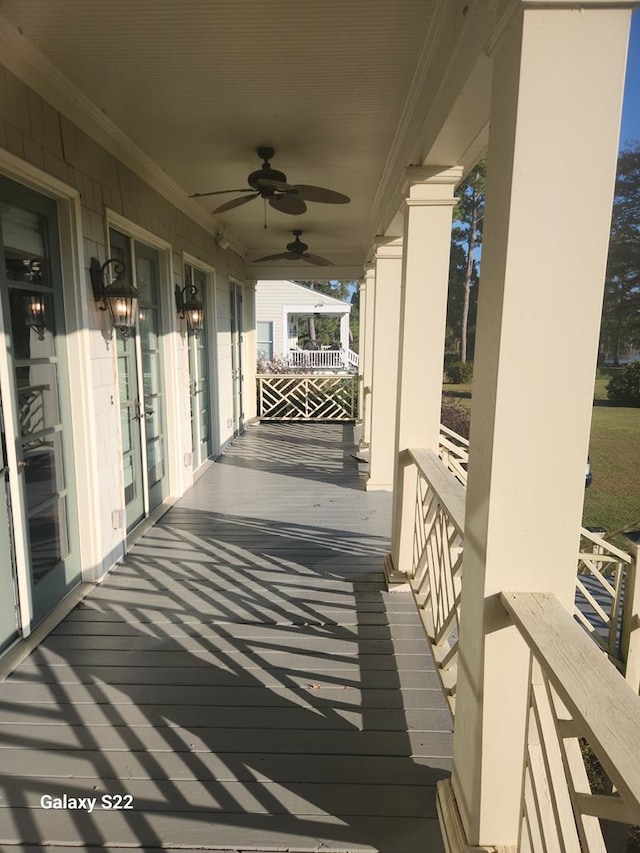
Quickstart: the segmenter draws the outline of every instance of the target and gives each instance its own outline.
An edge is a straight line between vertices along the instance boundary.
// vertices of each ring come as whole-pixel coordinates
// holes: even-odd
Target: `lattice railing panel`
[[[553,851],[572,853],[605,853],[612,850],[626,850],[628,827],[640,825],[640,768],[636,758],[640,743],[640,701],[611,664],[586,637],[570,614],[551,593],[502,592],[501,601],[531,653],[530,661],[525,760],[521,805],[521,824],[518,851],[537,853]]]
[[[466,486],[469,455],[469,441],[465,438],[442,424],[441,423],[440,428],[438,454],[441,459],[446,466],[462,484]]]
[[[435,489],[424,463],[432,467],[439,463],[434,454],[433,459],[425,458],[423,465],[417,464],[418,473],[416,491],[412,571],[412,587],[432,648],[437,667],[450,704],[454,708],[457,677],[458,634],[462,571],[463,527],[459,517],[455,518],[442,494]],[[449,477],[446,471],[436,469],[431,474]]]
[[[357,376],[284,375],[267,374],[258,376],[258,416],[263,420],[349,421],[356,418],[356,402]]]
[[[576,583],[576,601],[574,611],[576,618],[606,652],[615,660],[622,660],[621,645],[622,613],[625,585],[633,560],[630,555],[616,548],[596,534],[583,528],[581,532]]]
[[[623,608],[629,573],[636,567],[630,555],[613,546],[596,533],[581,527],[580,544],[577,562],[576,591],[574,613],[575,617],[601,647],[622,669],[629,637],[625,635],[632,627],[623,623]],[[441,424],[439,442],[438,455],[446,466],[462,484],[466,486],[469,455],[469,444],[468,440]],[[625,621],[630,622],[633,614]]]

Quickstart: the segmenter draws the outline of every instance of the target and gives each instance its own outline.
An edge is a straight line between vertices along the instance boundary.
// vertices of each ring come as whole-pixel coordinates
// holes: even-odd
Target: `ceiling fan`
[[[302,260],[315,265],[321,266],[334,265],[331,261],[308,252],[308,245],[300,240],[301,230],[296,229],[292,231],[296,239],[286,245],[287,251],[281,253],[270,255],[255,259],[254,263],[259,263],[277,260],[285,260],[297,261]]]
[[[233,192],[244,193],[252,193],[229,201],[216,208],[212,213],[221,213],[232,209],[248,202],[255,198],[262,197],[275,209],[286,214],[299,215],[306,211],[306,201],[330,204],[344,204],[350,202],[350,198],[343,194],[321,187],[300,184],[288,185],[286,176],[283,172],[273,169],[269,161],[274,155],[274,149],[269,147],[259,147],[256,154],[264,160],[261,168],[249,174],[248,179],[249,188],[225,190],[192,194],[190,198],[196,198]]]

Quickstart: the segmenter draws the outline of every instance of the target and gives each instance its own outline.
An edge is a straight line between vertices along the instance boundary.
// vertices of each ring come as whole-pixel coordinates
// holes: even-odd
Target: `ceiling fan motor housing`
[[[296,235],[295,240],[286,245],[287,250],[291,252],[303,254],[309,249],[308,245],[302,241],[300,239],[298,235]]]
[[[251,173],[248,177],[248,182],[251,187],[260,192],[266,197],[274,195],[276,191],[275,188],[266,187],[260,183],[263,180],[275,181],[281,183],[286,183],[286,175],[282,172],[273,169],[269,167],[264,167]]]
[[[249,185],[261,193],[265,197],[272,197],[275,193],[275,189],[261,185],[260,181],[265,180],[286,183],[287,181],[286,175],[282,172],[271,168],[269,160],[274,154],[273,148],[261,147],[256,150],[258,154],[264,161],[262,167],[248,175],[248,181]]]

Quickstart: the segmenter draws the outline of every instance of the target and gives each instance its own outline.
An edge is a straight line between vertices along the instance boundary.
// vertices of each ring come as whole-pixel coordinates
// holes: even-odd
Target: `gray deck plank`
[[[435,814],[435,783],[448,774],[451,762],[451,720],[411,595],[385,592],[381,563],[389,545],[390,494],[364,492],[351,451],[349,426],[273,424],[248,430],[138,544],[82,605],[77,607],[0,687],[0,850],[70,852],[81,846],[95,850],[146,849],[379,851],[383,853],[441,853],[442,844]],[[85,813],[40,808],[41,795],[66,793],[71,797],[130,792],[135,798],[135,810]]]

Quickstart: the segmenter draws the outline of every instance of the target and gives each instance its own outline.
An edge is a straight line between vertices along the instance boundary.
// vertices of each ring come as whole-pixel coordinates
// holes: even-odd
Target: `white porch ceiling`
[[[267,207],[267,230],[261,198],[216,217],[216,221],[246,247],[247,259],[284,250],[294,228],[300,228],[311,252],[334,260],[341,268],[359,267],[365,260],[376,225],[373,211],[383,176],[390,173],[397,150],[398,131],[421,60],[431,48],[432,30],[444,7],[438,0],[186,0],[0,0],[0,14],[179,186],[185,193],[247,187],[246,176],[261,165],[254,148],[267,144],[276,150],[271,166],[285,172],[290,183],[316,184],[348,194],[352,200],[347,206],[309,203],[307,213],[294,218]],[[277,276],[300,276],[296,263],[272,269],[266,263],[253,269]],[[206,213],[236,196],[232,193],[198,201]],[[309,278],[333,270],[304,264]]]

